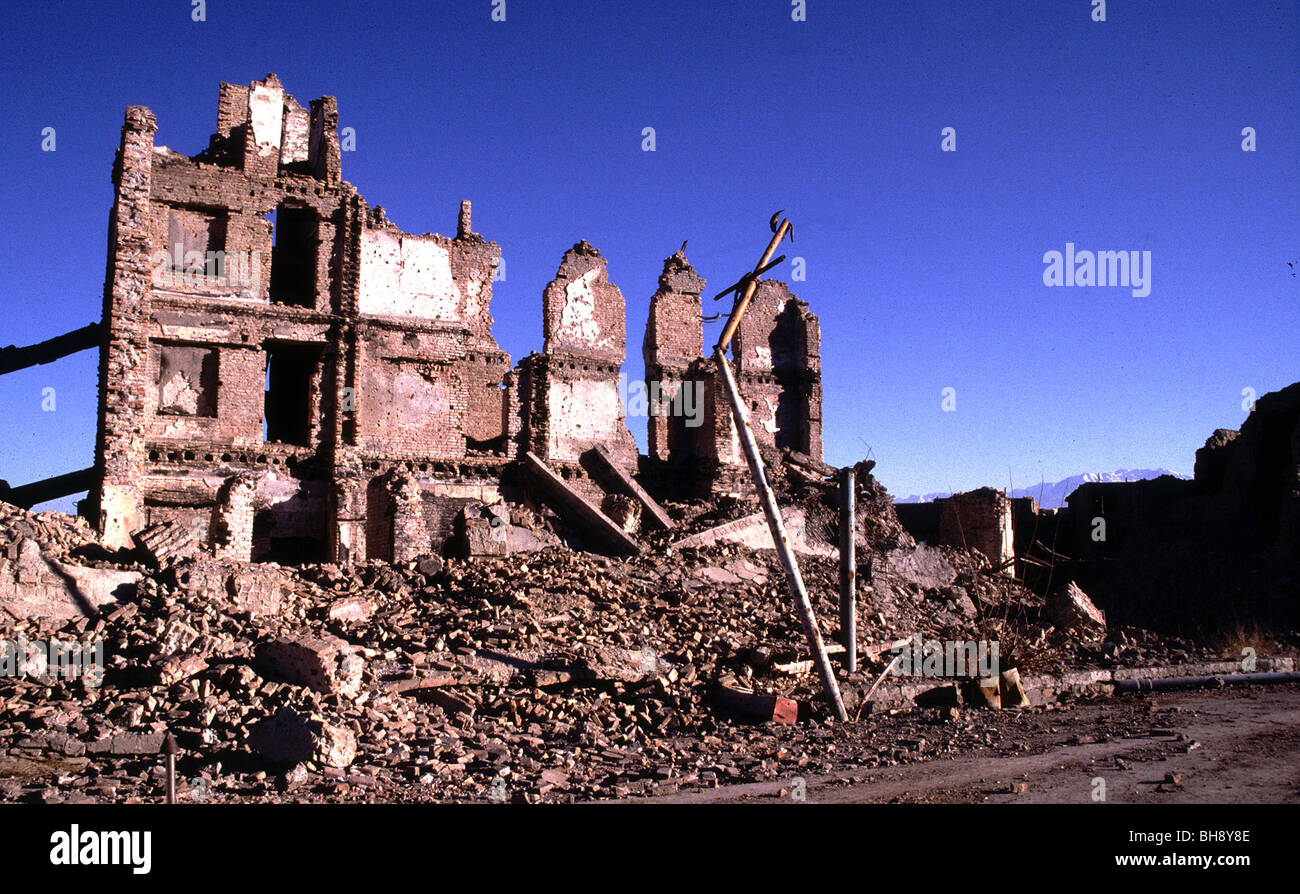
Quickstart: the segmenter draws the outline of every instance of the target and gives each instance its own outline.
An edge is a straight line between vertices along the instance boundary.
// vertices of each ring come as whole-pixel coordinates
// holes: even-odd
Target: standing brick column
[[[252,475],[238,475],[229,479],[222,489],[214,526],[214,552],[218,558],[245,561],[252,560],[253,549],[256,489],[257,481]]]
[[[114,175],[115,199],[110,226],[110,261],[104,301],[105,336],[100,356],[99,430],[96,461],[100,478],[95,500],[104,544],[110,548],[130,547],[132,532],[145,524],[141,486],[145,470],[144,416],[147,390],[147,326],[150,315],[151,272],[149,235],[151,176],[156,118],[146,107],[132,106],[127,108]]]
[[[691,452],[684,418],[673,415],[675,401],[677,410],[682,409],[681,388],[687,381],[690,366],[703,351],[701,294],[707,282],[695,272],[681,250],[665,260],[657,291],[651,299],[650,313],[643,342],[643,353],[647,389],[656,388],[660,398],[658,406],[651,405],[647,423],[649,456],[662,462],[683,458]]]
[[[392,530],[392,560],[395,564],[408,562],[430,551],[430,540],[424,516],[422,493],[417,481],[405,472],[395,471],[389,484],[393,507]]]

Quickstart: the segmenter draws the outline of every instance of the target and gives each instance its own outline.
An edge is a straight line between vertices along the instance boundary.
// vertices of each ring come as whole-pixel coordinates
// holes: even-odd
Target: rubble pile
[[[171,731],[181,746],[181,790],[188,799],[566,800],[624,796],[889,763],[912,753],[886,742],[894,727],[830,721],[775,552],[724,542],[679,549],[672,542],[748,516],[754,504],[740,497],[708,506],[670,505],[676,527],[653,535],[654,548],[620,559],[552,546],[522,554],[461,559],[425,556],[403,564],[257,566],[203,555],[143,571],[129,596],[95,614],[70,618],[2,617],[0,636],[14,642],[103,641],[103,683],[39,668],[0,677],[0,798],[55,800],[156,798],[162,736]],[[993,640],[1003,643],[1002,666],[1029,670],[1135,654],[1136,640],[1098,644],[1045,625],[1041,602],[974,552],[918,546],[879,508],[862,514],[858,638],[866,654],[860,674],[840,674],[851,717],[871,716],[862,694],[890,661],[889,643],[915,635],[944,640]],[[816,552],[818,538],[834,538],[834,488],[806,480],[782,483],[784,499],[808,518],[802,571],[827,643],[836,641],[838,561]],[[56,552],[84,546],[89,533],[64,519],[3,508],[8,524]],[[859,478],[861,505],[870,506],[878,484],[866,473]],[[778,723],[757,724],[745,705],[762,703]]]
[[[17,558],[17,552],[20,542],[25,539],[30,539],[38,545],[42,554],[50,559],[62,559],[93,544],[97,546],[98,538],[85,519],[56,512],[34,513],[16,506],[0,501],[0,554],[12,560]]]

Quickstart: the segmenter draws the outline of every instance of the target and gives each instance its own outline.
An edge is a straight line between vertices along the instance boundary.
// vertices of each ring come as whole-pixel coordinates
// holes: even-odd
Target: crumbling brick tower
[[[458,500],[493,496],[509,458],[509,420],[518,416],[515,395],[501,385],[511,363],[490,334],[491,282],[501,249],[472,232],[468,202],[462,204],[456,238],[402,233],[342,179],[336,101],[330,96],[299,106],[273,74],[246,86],[221,84],[217,128],[206,150],[192,158],[154,145],[155,118],[146,107],[128,108],[115,169],[100,369],[100,400],[96,460],[100,483],[87,505],[110,546],[126,546],[139,528],[167,519],[193,527],[202,542],[234,557],[296,559],[410,555],[402,531],[446,532]]]
[[[687,442],[696,424],[688,424],[686,411],[703,409],[687,405],[693,395],[683,395],[682,387],[689,377],[691,365],[703,352],[701,293],[707,284],[686,259],[683,249],[666,259],[658,283],[658,289],[651,299],[650,311],[643,342],[646,384],[658,383],[658,401],[651,400],[648,410],[648,455],[655,461],[666,463],[677,457],[684,457],[691,452]]]
[[[823,453],[821,434],[821,405],[820,332],[818,318],[779,280],[762,280],[735,334],[733,349],[741,392],[749,403],[752,427],[760,447],[787,448],[804,453],[820,461]]]
[[[616,463],[632,474],[637,470],[637,448],[625,422],[625,409],[619,382],[620,370],[626,354],[626,315],[623,294],[608,280],[606,259],[584,239],[564,254],[556,276],[543,293],[544,348],[541,354],[534,353],[521,362],[522,389],[526,403],[522,445],[544,460],[576,465],[587,451],[599,444],[608,448]]]
[[[772,452],[788,448],[822,460],[821,413],[820,331],[817,317],[780,281],[762,279],[733,339],[733,354],[739,389],[749,409],[751,425],[760,448]],[[660,376],[674,387],[699,386],[702,407],[700,424],[689,426],[677,415],[650,427],[652,457],[687,470],[694,490],[702,493],[748,489],[748,473],[720,371],[712,358],[696,357],[684,366],[674,349],[703,344],[698,293],[692,294],[694,272],[680,255],[667,260],[659,291],[652,301],[646,349],[647,378]],[[655,340],[652,347],[649,329],[653,329]]]

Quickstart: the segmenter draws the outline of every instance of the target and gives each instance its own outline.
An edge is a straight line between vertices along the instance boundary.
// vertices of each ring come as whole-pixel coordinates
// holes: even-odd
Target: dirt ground
[[[1115,803],[1300,803],[1300,685],[1284,685],[1130,695],[1097,702],[1082,702],[1058,711],[1026,713],[1001,712],[1000,734],[991,745],[886,767],[803,778],[804,800],[808,803],[1093,803],[1103,780],[1105,801]],[[676,793],[651,799],[660,802],[745,802],[792,803],[798,800],[799,783],[791,779]],[[880,718],[883,726],[908,722],[902,716]]]

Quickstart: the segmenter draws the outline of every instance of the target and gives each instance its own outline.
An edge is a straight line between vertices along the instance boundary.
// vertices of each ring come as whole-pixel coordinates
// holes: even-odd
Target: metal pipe
[[[1220,680],[1224,685],[1247,684],[1264,684],[1300,682],[1300,673],[1274,672],[1276,673],[1248,673],[1200,676],[1145,679],[1131,679],[1115,681],[1116,691],[1127,692],[1145,692],[1197,687],[1211,684]]]
[[[756,290],[758,282],[756,278],[750,279],[744,292],[739,296],[728,321],[716,346],[716,351],[726,351],[741,319]],[[788,219],[784,219],[777,228],[772,239],[755,267],[757,271],[767,265],[779,244],[788,232],[791,226]]]
[[[848,672],[852,673],[857,671],[856,591],[855,512],[855,475],[852,467],[846,467],[841,471],[840,540],[840,630],[842,643],[845,647],[845,665]]]
[[[826,695],[831,701],[837,717],[842,721],[847,721],[848,717],[834,673],[828,658],[812,606],[805,588],[796,558],[790,546],[778,505],[768,484],[762,460],[750,426],[746,409],[722,347],[717,347],[714,356],[722,372],[724,382],[741,443],[764,510],[776,550],[785,570],[790,590],[796,604]]]
[[[162,750],[166,757],[166,804],[176,804],[176,757],[180,750],[177,741],[172,733],[168,731],[164,740]]]

